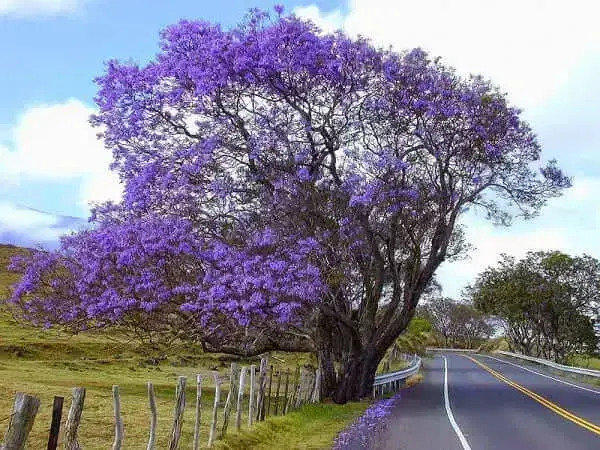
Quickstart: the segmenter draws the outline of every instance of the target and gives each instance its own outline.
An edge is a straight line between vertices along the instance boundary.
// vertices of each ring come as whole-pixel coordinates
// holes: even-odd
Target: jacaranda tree
[[[24,277],[13,299],[34,318],[46,314],[51,323],[103,326],[132,323],[174,331],[181,337],[200,340],[209,350],[223,350],[248,355],[278,349],[312,351],[317,355],[322,375],[323,393],[340,403],[368,395],[379,360],[411,320],[420,297],[442,261],[460,254],[466,245],[458,223],[460,215],[473,205],[486,211],[491,219],[507,224],[514,215],[531,216],[570,183],[554,162],[539,166],[540,148],[530,127],[520,119],[520,111],[508,104],[504,94],[481,77],[462,78],[420,49],[402,53],[376,48],[364,38],[351,38],[341,33],[323,34],[315,25],[294,16],[284,16],[278,6],[274,15],[254,10],[238,27],[226,30],[211,22],[183,21],[162,31],[158,56],[144,66],[112,61],[97,82],[99,112],[93,119],[114,157],[113,165],[126,189],[119,205],[102,205],[95,212],[96,229],[67,238],[57,253],[36,255],[21,264]]]

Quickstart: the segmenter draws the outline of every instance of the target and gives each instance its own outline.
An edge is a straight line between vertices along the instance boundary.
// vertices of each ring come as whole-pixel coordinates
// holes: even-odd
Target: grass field
[[[319,404],[307,405],[300,410],[283,417],[277,417],[256,425],[251,432],[234,433],[214,446],[218,449],[230,449],[234,450],[249,449],[265,450],[270,449],[330,449],[336,434],[347,426],[369,406],[369,402],[364,401],[344,405],[328,404]]]
[[[28,444],[29,449],[45,448],[50,424],[52,400],[54,396],[65,396],[63,421],[69,406],[72,387],[83,386],[87,390],[80,432],[80,442],[83,448],[91,450],[110,448],[113,436],[112,384],[120,385],[122,414],[125,425],[124,448],[145,448],[148,435],[149,414],[146,386],[147,381],[153,381],[158,405],[158,448],[166,448],[173,412],[175,383],[179,375],[188,376],[187,403],[184,418],[181,448],[189,448],[193,437],[195,386],[195,374],[205,374],[203,385],[201,443],[207,444],[210,415],[214,398],[214,384],[211,373],[215,369],[223,376],[228,375],[230,363],[238,358],[221,354],[203,354],[199,347],[186,345],[176,350],[157,366],[151,365],[137,347],[119,335],[108,338],[105,334],[91,333],[73,336],[52,330],[41,330],[18,323],[5,311],[0,311],[0,439],[4,433],[12,407],[15,393],[21,391],[38,396],[42,402]],[[369,405],[366,401],[342,406],[329,404],[309,405],[287,416],[271,419],[254,427],[251,432],[246,429],[247,415],[243,416],[242,434],[232,433],[233,427],[225,440],[218,443],[217,448],[284,448],[311,449],[330,448],[336,435]],[[275,353],[270,356],[275,368],[294,368],[298,365],[316,363],[310,354]],[[8,285],[17,279],[4,270],[9,257],[20,250],[0,245],[0,299],[6,295]],[[246,364],[259,362],[255,359],[239,362]],[[224,386],[222,401],[226,396],[229,386]],[[218,420],[222,424],[222,412]]]
[[[102,336],[63,336],[55,332],[43,332],[17,326],[5,317],[0,323],[0,429],[6,425],[6,418],[10,413],[15,393],[21,391],[41,397],[42,404],[32,432],[30,449],[44,448],[50,421],[53,395],[64,396],[68,408],[71,389],[76,386],[84,386],[87,390],[80,436],[83,447],[87,449],[105,449],[112,440],[113,426],[111,388],[115,384],[120,386],[123,418],[125,422],[125,448],[142,448],[147,439],[149,418],[146,382],[152,381],[157,395],[159,423],[158,432],[158,448],[166,448],[174,400],[174,388],[178,375],[188,376],[187,403],[183,428],[182,449],[192,443],[195,390],[195,376],[198,372],[204,375],[202,402],[202,441],[207,442],[210,413],[214,399],[214,383],[210,372],[216,368],[222,376],[228,375],[231,356],[210,354],[188,355],[183,352],[155,366],[146,364],[143,357],[124,350],[114,354],[114,343],[103,341]],[[273,354],[280,360],[271,359],[277,367],[293,367],[310,361],[310,355]],[[229,387],[225,384],[221,400],[225,399]],[[257,361],[241,361],[245,364]],[[244,426],[248,417],[244,414]],[[64,353],[59,352],[61,347],[65,349]]]
[[[587,368],[596,370],[600,370],[600,358],[591,357],[583,355],[576,355],[569,358],[568,363],[571,366]]]

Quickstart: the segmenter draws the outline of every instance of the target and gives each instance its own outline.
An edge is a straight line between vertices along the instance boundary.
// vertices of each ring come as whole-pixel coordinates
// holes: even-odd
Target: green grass
[[[320,404],[308,405],[297,411],[282,417],[277,417],[255,426],[251,432],[246,431],[229,435],[214,447],[218,449],[238,450],[245,449],[330,449],[338,432],[346,427],[369,406],[369,402],[363,401],[344,405],[328,404]]]
[[[125,423],[125,448],[143,448],[147,439],[149,417],[146,383],[152,380],[157,397],[159,424],[157,436],[159,448],[166,448],[174,402],[174,388],[178,375],[188,376],[187,403],[184,419],[182,448],[190,447],[193,434],[195,387],[195,376],[198,372],[204,376],[202,399],[202,443],[207,441],[210,414],[214,400],[214,386],[212,370],[217,369],[221,376],[228,375],[230,363],[238,358],[221,354],[188,354],[184,352],[171,356],[157,367],[145,363],[145,357],[136,355],[134,351],[121,348],[121,353],[114,353],[114,343],[104,341],[100,335],[62,336],[59,332],[39,331],[17,326],[11,320],[4,318],[0,323],[0,436],[6,423],[3,419],[10,414],[15,393],[21,391],[38,396],[42,402],[29,442],[29,448],[44,448],[47,437],[53,396],[65,396],[65,415],[69,404],[71,389],[77,385],[87,388],[84,412],[80,430],[80,442],[85,449],[106,449],[112,440],[113,429],[111,387],[115,384],[120,386],[122,415]],[[310,361],[310,355],[275,353],[271,359],[276,368],[294,367]],[[224,384],[221,400],[225,400],[229,386]],[[256,360],[239,360],[243,364],[256,363]],[[246,404],[243,423],[247,423]],[[123,355],[122,359],[113,359],[118,355]],[[222,410],[218,418],[222,424]],[[59,352],[62,345],[66,353]],[[24,350],[15,352],[15,347]]]
[[[389,371],[392,372],[401,370],[407,367],[408,367],[409,363],[406,361],[398,359],[399,360],[392,360],[389,366]],[[382,374],[386,371],[386,367],[385,360],[382,360],[379,365],[377,370],[377,374]]]
[[[509,346],[507,341],[505,337],[501,336],[496,338],[490,339],[483,343],[481,347],[481,351],[490,353],[496,351],[509,351]]]
[[[8,287],[17,280],[17,277],[13,274],[7,271],[6,268],[9,262],[11,257],[18,254],[23,252],[25,250],[16,247],[0,244],[0,299],[4,297],[8,292]]]
[[[571,366],[587,368],[596,370],[600,370],[600,358],[597,358],[585,355],[574,355],[569,358],[568,363]]]
[[[223,376],[228,375],[230,363],[235,360],[245,365],[258,362],[258,358],[251,360],[241,360],[231,355],[202,353],[199,346],[186,345],[171,352],[168,359],[155,366],[148,364],[142,347],[136,345],[117,333],[83,333],[75,336],[54,330],[42,330],[25,325],[13,319],[6,309],[0,309],[0,438],[3,436],[16,392],[24,392],[38,396],[41,400],[41,406],[28,441],[28,449],[46,448],[53,396],[64,396],[63,424],[70,402],[71,389],[80,385],[87,389],[80,431],[80,442],[83,448],[90,450],[110,448],[113,437],[113,415],[111,389],[114,384],[120,385],[122,415],[124,420],[125,448],[146,448],[149,419],[146,383],[152,380],[157,395],[158,417],[157,448],[166,448],[174,403],[174,388],[178,375],[188,376],[187,403],[185,410],[181,448],[190,448],[193,435],[195,384],[195,373],[203,374],[201,443],[206,444],[210,417],[214,400],[214,385],[210,371],[217,370]],[[343,405],[310,405],[287,416],[270,419],[253,427],[250,432],[247,428],[247,413],[243,415],[243,427],[240,435],[231,433],[224,442],[217,444],[223,448],[327,448],[341,429],[366,408],[367,403]],[[276,369],[294,368],[298,365],[317,363],[311,354],[273,353],[270,360]],[[6,296],[8,287],[17,278],[5,270],[9,256],[24,250],[0,245],[0,300]],[[225,400],[229,386],[224,386],[221,401]],[[221,409],[219,413],[219,425],[223,421]]]

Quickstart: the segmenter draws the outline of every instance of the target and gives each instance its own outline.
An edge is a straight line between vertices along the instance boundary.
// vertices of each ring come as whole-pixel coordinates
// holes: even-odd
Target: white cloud
[[[437,272],[437,276],[442,283],[445,293],[451,296],[458,297],[462,288],[474,279],[484,269],[497,263],[503,253],[519,258],[523,258],[528,251],[556,249],[566,251],[571,247],[565,237],[562,229],[548,228],[516,234],[505,230],[499,229],[490,224],[479,224],[475,226],[471,225],[468,232],[469,242],[475,247],[470,253],[469,258],[451,263],[444,263]]]
[[[27,208],[21,208],[16,206],[11,203],[4,201],[0,201],[0,225],[4,227],[10,226],[11,229],[16,230],[24,230],[34,228],[50,227],[58,223],[57,217]]]
[[[540,0],[536,1],[510,0],[425,0],[419,1],[397,0],[349,0],[346,14],[338,10],[323,12],[313,5],[296,9],[298,15],[309,18],[330,30],[341,27],[351,35],[361,34],[370,38],[379,45],[391,45],[398,50],[422,47],[464,73],[481,73],[510,93],[510,97],[518,106],[527,107],[541,105],[562,85],[568,82],[570,71],[588,52],[600,50],[600,28],[596,23],[600,10],[599,4],[592,0]]]
[[[600,10],[600,4],[591,0],[535,0],[453,0],[348,0],[343,7],[332,11],[321,11],[317,6],[311,5],[296,9],[295,14],[312,20],[326,31],[341,29],[353,36],[362,35],[371,39],[375,44],[400,50],[421,47],[456,68],[462,74],[475,73],[484,75],[507,92],[512,103],[526,109],[526,117],[535,119],[536,129],[542,130],[541,142],[567,165],[570,173],[579,174],[572,189],[568,190],[563,197],[550,201],[539,218],[525,222],[516,221],[511,228],[495,227],[473,213],[464,218],[468,238],[476,248],[467,260],[443,264],[438,273],[446,294],[455,296],[485,268],[496,263],[502,252],[522,258],[528,250],[557,249],[573,254],[587,253],[600,259],[600,203],[596,200],[600,189],[600,162],[597,151],[597,129],[598,115],[593,111],[595,87],[600,58],[600,28],[596,23]]]
[[[90,114],[95,111],[78,100],[71,99],[63,103],[51,105],[43,105],[30,108],[19,117],[12,131],[10,148],[0,148],[0,179],[4,178],[4,184],[20,182],[26,178],[47,181],[57,181],[80,180],[81,186],[79,195],[80,205],[85,206],[91,201],[118,200],[122,192],[117,176],[108,169],[111,159],[111,154],[96,137],[97,132],[88,122]]]
[[[6,201],[0,200],[0,242],[9,242],[18,245],[30,247],[42,246],[47,248],[56,246],[60,236],[76,230],[82,227],[82,222],[77,219],[53,215],[25,207],[16,205]]]
[[[340,10],[334,10],[330,12],[322,12],[316,5],[311,5],[307,6],[294,8],[294,12],[297,16],[305,18],[310,20],[326,32],[333,32],[343,28],[345,18]]]
[[[0,0],[0,15],[26,16],[39,15],[51,15],[74,12],[88,0]]]
[[[447,295],[458,297],[462,288],[473,280],[482,270],[497,263],[502,252],[520,259],[529,251],[542,250],[558,250],[574,255],[588,254],[600,259],[600,241],[597,234],[600,229],[600,206],[597,200],[597,194],[600,190],[600,178],[582,178],[574,181],[574,186],[561,197],[550,201],[540,217],[527,222],[515,223],[511,228],[497,227],[472,214],[465,219],[468,239],[475,247],[470,253],[468,259],[450,263],[444,263],[437,273]]]

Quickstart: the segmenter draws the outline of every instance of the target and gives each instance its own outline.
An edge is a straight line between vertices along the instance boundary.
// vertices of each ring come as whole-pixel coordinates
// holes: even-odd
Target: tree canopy
[[[99,113],[92,119],[114,156],[113,166],[125,186],[123,202],[97,206],[92,217],[97,228],[64,239],[57,253],[38,253],[14,266],[25,275],[12,298],[31,319],[81,327],[107,326],[148,327],[201,341],[207,349],[252,354],[278,349],[315,351],[321,367],[323,394],[341,402],[368,395],[379,360],[411,320],[420,298],[442,261],[461,254],[465,243],[458,219],[470,207],[483,208],[493,220],[507,225],[513,216],[531,217],[570,183],[553,161],[539,165],[541,149],[532,130],[502,92],[480,76],[462,77],[419,48],[401,53],[374,47],[367,39],[322,33],[314,24],[278,10],[275,14],[254,10],[238,26],[227,30],[211,22],[184,20],[161,31],[159,54],[145,65],[111,61],[97,81]]]
[[[419,311],[418,316],[425,318],[430,322],[433,330],[442,340],[441,346],[448,347],[473,348],[492,336],[494,328],[488,317],[476,309],[472,304],[457,301],[451,298],[442,296],[440,292],[439,294],[431,297],[428,302],[419,307]]]
[[[526,354],[563,361],[572,352],[592,353],[597,351],[598,338],[594,331],[599,322],[600,290],[600,262],[587,255],[573,257],[557,251],[529,252],[522,260],[504,255],[498,266],[490,268],[481,273],[469,291],[476,306],[486,313],[495,315],[504,321],[507,338],[512,348]]]

